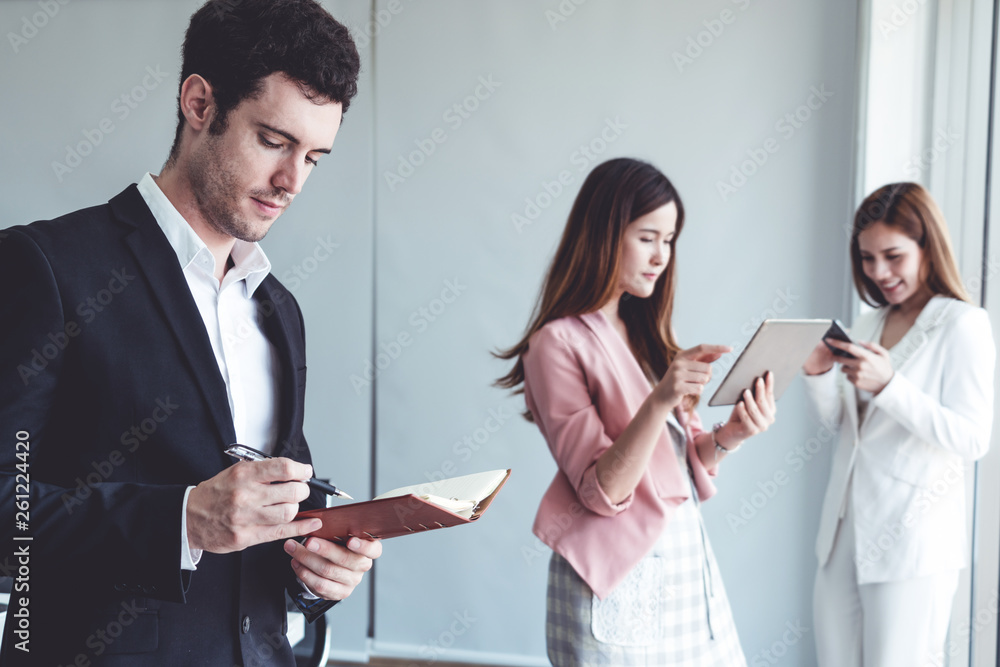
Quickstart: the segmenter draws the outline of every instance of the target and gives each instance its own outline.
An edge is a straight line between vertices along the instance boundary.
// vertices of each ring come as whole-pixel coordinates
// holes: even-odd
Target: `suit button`
[[[248,633],[251,625],[251,620],[249,616],[244,616],[242,622],[242,631],[244,634]]]

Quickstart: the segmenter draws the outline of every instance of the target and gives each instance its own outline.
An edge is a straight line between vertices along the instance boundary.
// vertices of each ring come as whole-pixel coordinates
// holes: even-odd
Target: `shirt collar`
[[[158,186],[150,173],[146,173],[137,185],[140,193],[177,256],[180,266],[185,270],[193,264],[210,275],[215,275],[215,259],[205,243],[194,231],[186,220],[177,210]],[[247,295],[251,296],[271,270],[271,264],[259,244],[236,239],[231,255],[235,266],[229,270],[236,272],[237,279],[245,279]]]

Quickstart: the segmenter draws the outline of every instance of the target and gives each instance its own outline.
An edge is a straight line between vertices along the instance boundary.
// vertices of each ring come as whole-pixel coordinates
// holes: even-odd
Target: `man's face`
[[[273,73],[263,80],[262,91],[256,98],[245,100],[228,114],[226,130],[219,136],[205,131],[193,147],[188,176],[196,202],[207,223],[217,232],[248,242],[260,241],[300,190],[320,157],[331,149],[341,121],[341,104],[329,102],[317,104],[305,97],[298,85],[282,73]]]

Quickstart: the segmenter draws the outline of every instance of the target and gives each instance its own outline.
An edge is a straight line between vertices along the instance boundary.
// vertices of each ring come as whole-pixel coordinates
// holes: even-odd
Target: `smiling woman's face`
[[[634,220],[626,228],[623,239],[618,288],[636,297],[646,298],[652,295],[656,282],[668,265],[672,253],[678,215],[678,209],[673,201],[653,211]]]
[[[868,278],[873,281],[890,305],[898,306],[917,296],[922,294],[925,283],[923,272],[923,251],[915,241],[897,229],[888,226],[881,222],[877,222],[859,234],[858,241],[863,271]]]

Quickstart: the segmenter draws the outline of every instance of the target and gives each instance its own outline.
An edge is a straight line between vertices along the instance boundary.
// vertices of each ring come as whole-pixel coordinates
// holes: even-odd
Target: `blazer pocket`
[[[126,599],[113,607],[109,606],[101,608],[94,613],[93,631],[87,639],[84,650],[96,656],[154,652],[158,647],[158,624],[159,612],[154,609],[145,608],[144,600]]]
[[[922,442],[910,443],[899,447],[893,459],[892,464],[888,472],[893,477],[918,487],[927,488],[933,481],[933,472],[939,468],[938,463],[939,457],[932,447]]]

